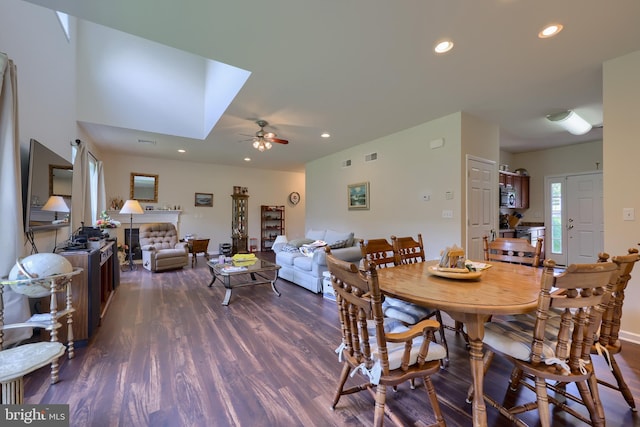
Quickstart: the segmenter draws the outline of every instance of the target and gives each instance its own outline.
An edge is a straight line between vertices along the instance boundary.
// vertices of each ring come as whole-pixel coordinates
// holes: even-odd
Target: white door
[[[574,175],[567,175],[545,178],[545,223],[547,224],[545,236],[545,246],[546,258],[554,260],[557,265],[568,265],[572,263],[588,263],[595,262],[598,253],[603,251],[604,234],[603,217],[603,184],[601,172]]]
[[[603,251],[604,232],[603,213],[603,184],[602,173],[567,176],[567,215],[568,263],[591,263],[597,261],[598,253]]]
[[[467,157],[467,226],[466,255],[468,259],[483,260],[483,249],[482,240],[483,236],[488,235],[494,230],[497,219],[497,205],[496,190],[499,184],[496,178],[496,165],[493,161],[477,158]]]

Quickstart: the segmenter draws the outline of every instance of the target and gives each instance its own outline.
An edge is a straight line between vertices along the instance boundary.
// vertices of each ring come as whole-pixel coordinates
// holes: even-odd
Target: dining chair
[[[640,257],[636,248],[630,248],[627,255],[615,256],[610,260],[617,265],[619,274],[612,281],[612,295],[602,317],[601,325],[590,354],[604,357],[613,375],[617,385],[611,383],[598,378],[598,383],[620,392],[633,412],[637,411],[633,395],[625,380],[614,356],[622,351],[622,346],[619,336],[620,327],[626,288],[631,277],[630,274]],[[599,262],[607,262],[609,257],[607,253],[599,254]]]
[[[375,400],[373,426],[382,426],[386,415],[398,426],[407,425],[386,405],[387,387],[396,387],[403,382],[417,378],[423,378],[424,388],[430,402],[435,420],[434,426],[445,426],[435,389],[430,376],[439,371],[441,358],[445,357],[444,347],[432,341],[434,331],[439,327],[437,321],[429,318],[409,327],[400,322],[384,317],[382,309],[382,297],[378,282],[376,267],[373,263],[368,263],[365,271],[360,271],[356,265],[339,259],[331,255],[331,249],[326,247],[326,262],[331,275],[331,283],[336,295],[336,300],[340,321],[341,343],[337,350],[338,358],[343,364],[338,386],[331,407],[335,408],[341,396],[368,390]],[[346,381],[358,372],[366,382],[345,388]]]
[[[189,248],[192,254],[192,268],[197,264],[197,253],[203,253],[206,260],[209,260],[208,247],[210,239],[194,239],[189,241]]]
[[[384,238],[375,239],[360,240],[360,246],[364,265],[366,270],[370,264],[378,268],[387,268],[396,266],[398,262],[393,246]],[[424,319],[434,316],[435,310],[430,308],[424,307],[395,298],[385,296],[383,304],[383,312],[386,317],[392,318],[403,322],[408,325],[415,324]],[[446,367],[448,363],[448,351],[446,357],[442,361],[442,368]],[[446,350],[445,342],[442,343]]]
[[[426,261],[423,240],[421,234],[419,233],[416,241],[412,236],[402,237],[391,236],[392,245],[396,264],[410,264],[424,262]],[[449,352],[444,331],[445,327],[440,310],[435,309],[423,308],[424,312],[428,313],[425,318],[435,317],[440,325],[439,329],[440,341],[446,351],[446,358],[444,359],[445,367],[449,363]],[[388,317],[393,317],[393,312],[385,313]],[[403,302],[405,305],[410,303]],[[415,306],[413,303],[411,306]]]
[[[530,265],[534,267],[539,267],[541,260],[541,254],[543,243],[543,238],[538,238],[536,246],[532,246],[527,240],[516,238],[498,238],[490,242],[487,236],[483,236],[483,241],[484,257],[485,261],[496,261]]]
[[[486,373],[496,353],[502,355],[514,365],[505,402],[513,400],[513,394],[522,386],[534,392],[536,396],[535,401],[507,408],[485,393],[484,400],[515,424],[523,425],[517,415],[537,408],[541,427],[551,426],[549,403],[589,425],[604,426],[604,412],[599,395],[596,378],[590,357],[590,352],[594,337],[611,294],[611,276],[617,273],[617,265],[612,262],[570,265],[562,272],[554,276],[555,262],[547,260],[544,265],[536,313],[515,316],[509,320],[489,322],[485,327],[484,344],[485,349],[484,368]],[[575,384],[581,399],[589,413],[589,418],[547,391],[548,387],[553,389],[553,383]],[[471,386],[468,396],[469,402],[474,392]]]

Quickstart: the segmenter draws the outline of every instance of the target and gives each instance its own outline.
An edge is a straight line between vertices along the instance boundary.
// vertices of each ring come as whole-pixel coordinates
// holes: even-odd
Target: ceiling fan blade
[[[272,137],[270,138],[265,138],[266,141],[268,141],[276,143],[284,144],[288,144],[290,142],[287,140],[282,139],[278,138]]]

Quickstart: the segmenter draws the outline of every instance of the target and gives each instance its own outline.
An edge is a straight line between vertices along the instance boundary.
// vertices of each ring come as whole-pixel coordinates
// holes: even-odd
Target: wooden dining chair
[[[393,246],[384,238],[376,239],[360,240],[360,246],[365,270],[370,265],[380,268],[386,268],[395,266],[398,262]],[[415,324],[422,320],[434,316],[435,310],[404,301],[396,298],[389,297],[385,297],[383,304],[383,312],[386,317],[396,319],[403,322],[408,325]],[[447,356],[442,360],[443,368],[447,366],[448,360],[448,351]],[[441,343],[446,347],[446,340]]]
[[[366,271],[359,271],[357,266],[334,257],[326,246],[326,262],[331,275],[331,283],[336,295],[336,300],[340,321],[341,343],[337,350],[338,358],[343,364],[338,386],[331,407],[335,408],[341,396],[365,390],[369,391],[375,400],[373,426],[383,426],[385,413],[397,426],[408,425],[391,411],[386,401],[388,387],[395,387],[406,381],[421,377],[435,417],[434,426],[445,426],[435,389],[430,376],[439,371],[440,361],[445,355],[444,348],[432,340],[434,332],[439,326],[436,320],[428,319],[408,327],[397,321],[390,321],[384,318],[382,308],[382,297],[378,282],[376,267],[373,263],[368,263]],[[345,388],[346,381],[357,372],[364,378],[364,383]]]
[[[203,253],[206,260],[209,260],[208,247],[210,239],[194,239],[189,241],[189,248],[192,254],[192,268],[197,264],[197,253]]]
[[[598,383],[620,392],[633,412],[637,411],[633,395],[625,380],[614,356],[622,351],[622,346],[619,336],[620,327],[626,288],[631,277],[630,273],[640,258],[637,248],[630,248],[627,255],[615,256],[610,260],[618,266],[618,274],[612,281],[612,295],[603,315],[599,332],[591,349],[591,354],[604,357],[613,375],[617,386],[598,377]],[[609,257],[607,253],[599,255],[599,262],[607,262]]]
[[[417,234],[417,240],[410,236],[406,237],[401,237],[391,236],[392,245],[396,264],[409,264],[425,262],[426,260],[423,241],[421,234]],[[449,363],[449,352],[444,331],[445,327],[440,310],[435,309],[423,308],[424,313],[428,313],[425,318],[435,317],[440,325],[439,332],[441,343],[444,347],[446,351],[446,358],[444,359],[445,367]],[[388,317],[393,317],[393,312],[385,313]],[[410,304],[405,302],[404,304]],[[411,306],[415,306],[413,303]]]
[[[483,240],[484,257],[485,261],[496,261],[530,265],[534,267],[539,267],[541,260],[541,254],[543,242],[543,237],[537,240],[536,246],[532,246],[527,240],[515,238],[498,238],[490,242],[488,241],[488,237],[484,235]]]
[[[511,320],[490,322],[485,327],[484,344],[485,348],[484,365],[485,373],[497,352],[514,364],[505,402],[513,400],[511,395],[522,385],[536,394],[536,401],[507,408],[485,393],[484,400],[515,424],[524,425],[517,415],[537,408],[541,427],[550,427],[550,403],[589,425],[604,426],[604,413],[590,356],[590,352],[594,337],[611,294],[611,278],[617,271],[617,265],[612,262],[585,264],[572,264],[561,273],[554,275],[555,264],[552,260],[544,261],[544,269],[541,280],[541,287],[536,313],[514,316]],[[589,418],[546,391],[555,383],[565,384],[574,383],[579,392],[580,396],[589,413]],[[473,394],[473,387],[468,394],[469,402]]]

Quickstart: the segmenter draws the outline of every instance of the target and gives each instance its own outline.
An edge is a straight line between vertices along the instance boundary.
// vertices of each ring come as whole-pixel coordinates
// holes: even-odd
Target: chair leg
[[[376,388],[375,400],[374,421],[374,427],[382,427],[383,425],[385,412],[386,390],[386,385],[378,385]],[[391,415],[390,411],[389,413],[390,417]]]
[[[633,395],[630,390],[623,378],[623,375],[613,355],[613,353],[610,357],[610,364],[612,369],[612,373],[614,376],[618,385],[618,389],[622,394],[624,398],[633,412],[636,412],[636,408],[635,401]]]
[[[446,340],[443,321],[442,320],[441,312],[437,309],[436,314],[436,320],[440,323],[439,332],[441,341],[441,345],[445,348],[445,359],[441,360],[441,368],[443,369],[447,367],[449,363],[449,353],[448,346]]]
[[[535,377],[535,386],[537,398],[537,404],[540,423],[541,427],[550,427],[550,422],[551,418],[549,406],[549,398],[548,400],[546,381],[542,378]]]
[[[446,424],[442,415],[442,414],[434,387],[430,377],[427,376],[423,378],[426,392],[430,401],[436,421],[436,425],[444,427]]]
[[[597,380],[593,373],[588,380],[588,386],[586,381],[577,382],[576,385],[583,401],[589,412],[593,427],[605,427],[605,419],[604,410],[599,395]]]
[[[333,402],[332,401],[331,409],[334,410],[340,398],[343,393],[344,386],[348,378],[350,372],[350,368],[348,364],[344,362],[343,367],[341,372],[337,391],[336,391]]]
[[[511,373],[509,389],[512,391],[517,391],[520,385],[520,382],[523,376],[523,371],[519,368],[515,366],[514,367]]]

